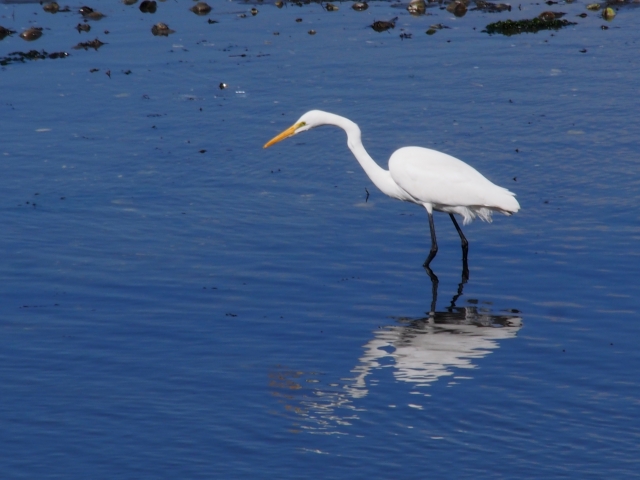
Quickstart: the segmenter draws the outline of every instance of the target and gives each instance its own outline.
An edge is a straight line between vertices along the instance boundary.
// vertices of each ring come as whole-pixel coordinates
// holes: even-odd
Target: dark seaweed
[[[576,23],[565,20],[557,19],[552,19],[546,20],[537,18],[513,21],[511,20],[501,21],[489,24],[488,24],[483,32],[490,34],[500,34],[508,36],[523,33],[535,33],[541,30],[556,30],[571,25],[575,25]]]
[[[77,50],[82,49],[87,50],[92,47],[96,51],[102,46],[106,44],[102,42],[97,38],[91,41],[83,42],[78,43],[76,46],[72,47]]]
[[[70,55],[66,52],[58,52],[48,53],[44,51],[31,50],[27,52],[13,52],[4,57],[0,57],[0,66],[5,66],[12,63],[21,62],[23,63],[28,60],[56,59],[65,58]]]

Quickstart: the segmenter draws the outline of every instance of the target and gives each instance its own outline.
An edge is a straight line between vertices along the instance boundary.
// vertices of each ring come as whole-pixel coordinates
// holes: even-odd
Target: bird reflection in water
[[[426,269],[432,283],[432,298],[431,309],[425,317],[419,318],[400,317],[396,319],[397,324],[376,331],[374,338],[364,346],[365,352],[353,372],[357,374],[349,388],[351,397],[361,397],[367,394],[368,390],[365,378],[383,366],[380,361],[392,358],[393,372],[395,380],[414,383],[416,387],[427,386],[443,377],[453,376],[457,369],[476,369],[474,361],[483,358],[499,347],[498,341],[515,337],[522,325],[522,319],[516,310],[496,314],[491,311],[490,305],[482,304],[476,300],[468,300],[466,306],[457,306],[456,303],[463,293],[463,288],[466,281],[466,273],[463,269],[462,279],[455,294],[446,308],[440,311],[436,310],[438,279],[428,267]]]
[[[464,307],[455,305],[462,295],[466,280],[464,272],[457,291],[446,308],[436,311],[438,281],[433,272],[427,271],[431,279],[433,297],[430,311],[422,318],[397,317],[394,324],[379,328],[373,332],[373,338],[364,345],[364,352],[351,372],[356,375],[334,382],[326,381],[326,375],[293,370],[278,366],[270,375],[270,385],[273,393],[284,406],[285,410],[295,414],[296,431],[329,434],[347,434],[346,426],[360,417],[358,400],[368,395],[372,386],[378,387],[384,381],[383,369],[391,370],[396,381],[412,385],[408,393],[430,396],[426,388],[441,379],[463,380],[472,378],[462,374],[461,370],[468,372],[476,367],[479,360],[499,348],[500,341],[515,337],[522,326],[522,319],[515,310],[498,313],[492,312],[490,305],[470,299]],[[412,401],[405,404],[415,404],[416,397],[412,394]],[[397,395],[403,395],[402,390],[396,390]]]

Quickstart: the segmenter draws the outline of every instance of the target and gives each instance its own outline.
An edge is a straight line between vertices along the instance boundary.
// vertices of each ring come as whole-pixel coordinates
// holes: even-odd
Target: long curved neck
[[[347,133],[347,143],[349,148],[367,175],[376,186],[384,193],[393,197],[398,198],[398,186],[392,179],[389,171],[384,169],[377,164],[367,152],[364,147],[361,140],[361,131],[357,124],[346,118],[338,115],[326,113],[328,117],[325,123],[342,128]]]

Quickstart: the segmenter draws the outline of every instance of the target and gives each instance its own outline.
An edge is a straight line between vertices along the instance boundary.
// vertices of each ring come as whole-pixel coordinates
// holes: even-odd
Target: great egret
[[[514,193],[491,182],[476,170],[462,161],[445,153],[421,147],[404,147],[395,151],[389,159],[389,170],[385,170],[378,165],[365,150],[361,141],[361,132],[357,124],[342,116],[318,110],[313,110],[306,113],[290,127],[265,144],[264,149],[289,137],[322,125],[332,125],[341,128],[346,132],[348,146],[370,179],[382,192],[391,197],[423,206],[428,214],[432,244],[430,252],[423,266],[430,272],[429,265],[438,252],[434,223],[432,214],[434,210],[448,213],[460,237],[463,254],[463,277],[468,278],[467,256],[468,252],[468,242],[453,214],[459,214],[463,219],[464,226],[477,217],[490,223],[492,213],[497,212],[507,215],[515,214],[520,208]]]

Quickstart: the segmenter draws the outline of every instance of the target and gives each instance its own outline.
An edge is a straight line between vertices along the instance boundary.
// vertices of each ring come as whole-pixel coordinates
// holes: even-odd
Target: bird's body
[[[360,129],[355,123],[344,117],[322,111],[314,110],[305,114],[292,126],[266,144],[266,148],[288,137],[321,125],[332,125],[342,128],[347,134],[347,142],[348,146],[370,179],[382,192],[391,197],[423,206],[429,215],[432,243],[431,252],[424,265],[428,267],[437,250],[432,214],[433,210],[449,213],[462,240],[463,254],[463,263],[466,271],[467,242],[453,215],[458,213],[463,219],[463,224],[467,224],[477,217],[490,223],[492,213],[497,212],[509,215],[517,212],[520,207],[513,193],[492,183],[475,169],[459,159],[438,151],[421,147],[404,147],[395,151],[389,159],[389,170],[384,170],[371,158],[362,145]]]
[[[507,190],[492,183],[472,167],[456,158],[441,152],[420,147],[404,147],[394,152],[389,161],[389,171],[392,179],[409,197],[400,199],[423,205],[429,212],[433,210],[449,213],[457,214],[463,217],[463,223],[467,224],[477,217],[489,222],[493,211],[509,214],[518,211],[519,206],[512,193]]]

